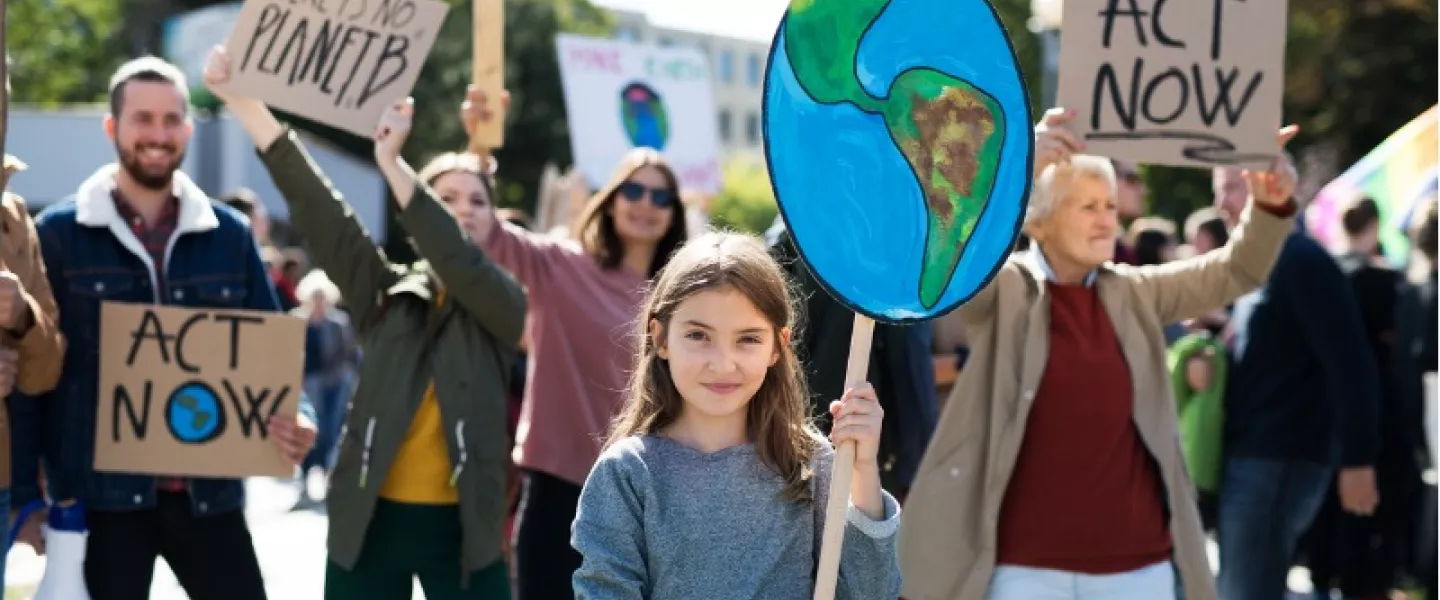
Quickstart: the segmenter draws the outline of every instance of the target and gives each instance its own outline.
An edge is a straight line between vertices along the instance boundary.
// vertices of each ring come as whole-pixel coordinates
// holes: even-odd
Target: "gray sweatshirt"
[[[784,481],[761,462],[753,445],[736,446],[708,454],[659,436],[634,436],[613,445],[599,459],[582,490],[571,542],[584,558],[573,578],[576,600],[658,599],[732,599],[799,600],[812,598],[834,451],[827,444],[817,453],[812,487],[814,502],[803,503],[781,500]],[[848,511],[836,599],[893,600],[899,596],[901,581],[896,548],[900,509],[894,498],[885,493],[885,519],[875,522],[852,505]]]

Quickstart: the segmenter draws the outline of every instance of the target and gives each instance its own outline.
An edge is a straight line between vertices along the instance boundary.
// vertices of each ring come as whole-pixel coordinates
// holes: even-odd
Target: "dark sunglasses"
[[[635,182],[625,182],[619,186],[618,193],[629,202],[637,202],[648,193],[652,205],[658,208],[669,208],[675,201],[674,193],[667,189],[661,188],[651,188]]]

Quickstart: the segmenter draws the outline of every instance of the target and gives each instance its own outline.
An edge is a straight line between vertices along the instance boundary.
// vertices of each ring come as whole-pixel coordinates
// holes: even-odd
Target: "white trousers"
[[[1054,570],[1004,565],[996,566],[985,600],[1174,600],[1176,596],[1175,574],[1169,560],[1128,572],[1105,575],[1093,575]]]

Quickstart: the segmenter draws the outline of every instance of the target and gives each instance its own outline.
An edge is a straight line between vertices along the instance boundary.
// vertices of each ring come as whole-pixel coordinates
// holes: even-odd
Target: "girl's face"
[[[661,240],[670,226],[678,199],[660,170],[652,166],[645,166],[637,170],[617,189],[609,209],[614,221],[617,233],[623,241],[654,245]]]
[[[659,321],[651,321],[650,329],[659,349],[659,356],[666,361],[672,379],[684,402],[681,418],[715,420],[744,419],[746,407],[759,389],[768,371],[779,359],[776,329],[744,294],[727,287],[697,293],[680,303],[672,315],[668,329],[663,331]],[[780,343],[788,343],[789,330],[783,327],[779,332]]]
[[[469,172],[453,171],[436,177],[432,187],[472,240],[482,239],[481,235],[493,217],[493,205],[479,176]]]

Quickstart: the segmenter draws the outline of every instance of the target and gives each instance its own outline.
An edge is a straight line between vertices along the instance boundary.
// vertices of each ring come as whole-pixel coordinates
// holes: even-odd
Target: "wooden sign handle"
[[[503,145],[505,116],[498,99],[504,88],[504,13],[503,0],[472,0],[473,34],[472,83],[485,94],[491,109],[496,112],[494,117],[477,125],[470,138],[469,150],[474,153],[484,155]]]
[[[8,169],[4,169],[3,162],[6,146],[5,141],[8,130],[8,110],[10,103],[10,96],[8,54],[8,46],[5,33],[7,25],[5,16],[7,11],[7,4],[5,0],[0,0],[0,52],[4,52],[6,60],[0,63],[0,84],[4,84],[0,91],[0,193],[8,189]]]
[[[856,450],[854,442],[846,442],[837,447],[832,467],[831,480],[813,600],[833,600],[836,592],[839,564],[850,497],[850,491]],[[856,313],[854,320],[845,378],[845,389],[866,381],[873,337],[874,320]]]

